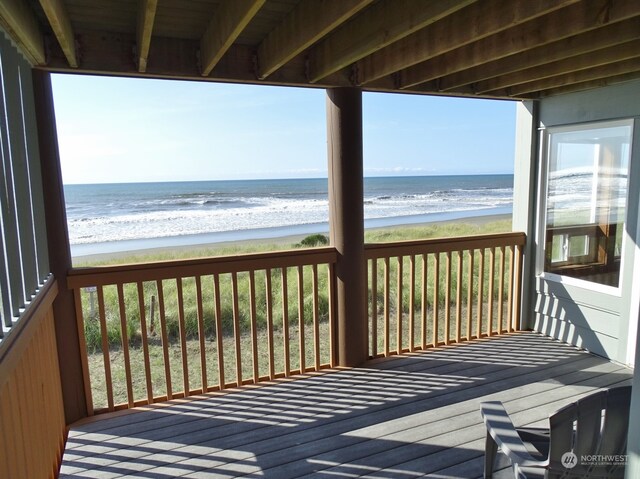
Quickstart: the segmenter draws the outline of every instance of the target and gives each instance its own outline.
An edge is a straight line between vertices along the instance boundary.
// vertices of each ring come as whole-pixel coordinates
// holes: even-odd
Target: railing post
[[[41,163],[50,267],[54,277],[58,279],[59,293],[53,304],[56,338],[59,360],[66,422],[69,424],[87,416],[87,413],[81,357],[76,321],[75,306],[73,292],[66,286],[67,272],[72,266],[61,172],[50,74],[39,70],[33,70],[33,84],[35,100]]]
[[[337,308],[338,364],[342,366],[355,366],[365,361],[367,357],[367,311],[366,304],[367,290],[366,267],[364,252],[363,169],[362,122],[362,94],[358,88],[336,88],[327,90],[327,112],[329,181],[330,225],[331,244],[337,249],[338,257],[336,266],[337,288]]]

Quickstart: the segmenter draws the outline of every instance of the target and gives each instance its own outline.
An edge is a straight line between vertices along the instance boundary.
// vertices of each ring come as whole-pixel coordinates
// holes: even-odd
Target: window
[[[627,202],[628,177],[632,129],[632,121],[621,121],[551,129],[548,138],[548,163],[544,271],[615,287],[619,286],[623,231]]]

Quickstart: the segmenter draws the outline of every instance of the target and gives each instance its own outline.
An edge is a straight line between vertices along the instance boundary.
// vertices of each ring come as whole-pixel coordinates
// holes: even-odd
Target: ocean
[[[72,255],[76,256],[170,246],[277,237],[295,234],[308,234],[328,231],[328,183],[326,179],[247,180],[70,185],[64,187]],[[464,176],[376,177],[364,179],[365,228],[427,222],[483,215],[510,213],[512,208],[513,175],[470,175]]]

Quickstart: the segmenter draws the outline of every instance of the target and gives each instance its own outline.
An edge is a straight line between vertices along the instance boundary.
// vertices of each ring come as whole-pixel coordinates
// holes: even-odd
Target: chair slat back
[[[612,456],[625,454],[631,391],[630,385],[608,390],[603,390],[585,397],[560,409],[549,418],[550,426],[549,473],[547,477],[565,477],[606,478],[623,477],[623,467],[613,464],[599,464],[594,456]],[[580,460],[587,455],[593,460],[587,461]]]

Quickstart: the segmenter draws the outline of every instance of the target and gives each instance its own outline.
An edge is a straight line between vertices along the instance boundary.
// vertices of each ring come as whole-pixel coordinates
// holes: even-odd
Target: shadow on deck
[[[232,394],[209,394],[202,400],[179,400],[149,408],[103,416],[71,428],[60,477],[71,478],[216,478],[249,477],[291,478],[296,477],[473,478],[482,476],[485,429],[478,410],[481,400],[502,400],[517,426],[544,423],[549,413],[577,397],[596,389],[630,382],[631,370],[534,333],[518,333],[374,362],[362,368],[343,370],[245,388]]]

